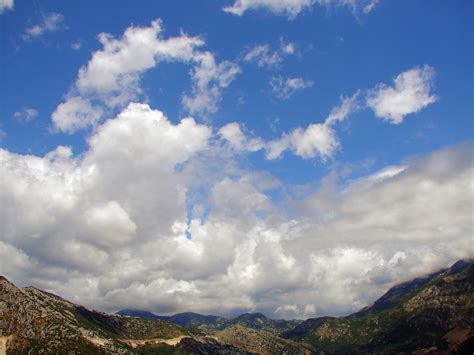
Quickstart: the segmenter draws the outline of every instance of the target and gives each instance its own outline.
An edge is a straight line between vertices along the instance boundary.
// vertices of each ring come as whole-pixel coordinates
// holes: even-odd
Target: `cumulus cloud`
[[[35,119],[38,115],[38,111],[36,109],[25,107],[27,108],[23,108],[20,110],[15,112],[13,116],[17,120],[21,122],[29,122]]]
[[[281,76],[275,76],[271,78],[270,83],[271,89],[275,96],[282,99],[287,99],[291,97],[296,91],[312,87],[314,83],[312,80],[306,80],[300,77],[290,77],[284,78]]]
[[[12,0],[0,0],[0,14],[8,10],[12,10],[14,6],[14,1]]]
[[[25,40],[31,40],[35,38],[40,37],[47,33],[55,32],[64,28],[64,18],[63,14],[51,12],[53,13],[46,14],[42,16],[42,21],[38,24],[33,26],[26,29],[23,38]]]
[[[59,130],[70,133],[96,123],[102,117],[102,110],[99,106],[94,106],[90,101],[79,96],[74,96],[68,98],[65,102],[60,104],[52,114],[52,120],[55,127]]]
[[[289,20],[294,19],[297,15],[306,10],[312,8],[315,3],[319,5],[329,7],[336,6],[349,7],[355,14],[361,11],[366,14],[372,11],[379,0],[234,0],[234,4],[223,8],[224,11],[235,15],[242,16],[247,10],[264,9],[276,15],[280,15],[288,17]]]
[[[33,283],[79,302],[105,310],[114,310],[124,307],[140,307],[161,313],[190,310],[224,314],[257,310],[279,317],[306,317],[324,314],[345,314],[366,305],[396,283],[447,265],[459,258],[472,256],[472,221],[473,175],[472,143],[451,147],[403,166],[387,168],[345,186],[342,190],[325,184],[314,194],[281,206],[272,200],[270,191],[281,186],[262,175],[239,167],[202,181],[206,181],[208,212],[205,217],[196,215],[189,219],[187,201],[199,174],[206,174],[209,165],[194,164],[204,154],[209,159],[218,159],[218,146],[211,149],[211,129],[188,118],[174,125],[160,112],[145,105],[133,104],[117,117],[102,124],[89,140],[89,148],[82,157],[73,157],[69,148],[61,147],[43,157],[20,155],[1,150],[0,154],[4,175],[0,197],[0,213],[2,229],[0,244],[0,262],[5,274],[20,283]],[[288,213],[289,205],[297,210]]]
[[[221,90],[228,86],[240,69],[234,64],[227,61],[217,64],[211,52],[204,52],[197,50],[204,45],[204,41],[199,37],[191,37],[185,34],[176,37],[162,38],[162,26],[160,20],[154,20],[149,27],[132,26],[126,29],[121,38],[114,38],[111,34],[101,33],[98,38],[103,48],[93,53],[88,63],[79,69],[76,83],[64,102],[59,105],[53,118],[53,122],[58,129],[66,132],[70,132],[96,124],[104,112],[122,108],[131,101],[136,99],[143,93],[139,83],[144,73],[162,62],[180,62],[196,66],[191,73],[193,83],[192,96],[185,95],[183,99],[184,106],[192,113],[211,113],[216,112]],[[94,114],[89,108],[97,108]],[[85,108],[85,112],[81,112],[81,107]]]
[[[360,92],[358,91],[350,97],[341,97],[341,105],[334,107],[323,123],[313,123],[309,125],[304,129],[299,127],[288,133],[284,133],[280,139],[272,140],[266,144],[266,157],[271,160],[279,158],[285,150],[290,150],[295,154],[306,159],[318,156],[322,161],[325,161],[333,156],[335,152],[339,149],[340,144],[334,129],[332,126],[339,121],[343,121],[353,112],[359,109],[359,98]]]
[[[472,142],[454,146],[399,166],[391,166],[354,181],[342,184],[326,182],[314,193],[296,200],[285,197],[282,203],[272,200],[273,192],[291,190],[266,172],[253,171],[235,161],[218,138],[224,139],[237,150],[248,146],[248,138],[242,136],[242,127],[232,123],[213,134],[211,128],[186,117],[174,125],[161,112],[143,104],[131,104],[115,118],[98,125],[88,140],[88,149],[79,156],[74,156],[70,148],[62,146],[42,157],[16,154],[0,149],[2,176],[0,183],[0,257],[1,271],[19,284],[33,284],[89,306],[111,311],[124,307],[144,308],[159,313],[186,311],[226,314],[258,310],[277,317],[305,317],[324,314],[344,314],[366,305],[396,283],[447,265],[459,258],[472,256],[472,200],[474,196]]]
[[[417,67],[401,73],[394,79],[394,86],[388,86],[385,84],[379,84],[373,89],[369,93],[366,100],[369,107],[374,110],[376,116],[393,124],[400,124],[408,114],[415,113],[438,100],[437,96],[431,93],[434,84],[435,70],[427,64],[422,67]]]

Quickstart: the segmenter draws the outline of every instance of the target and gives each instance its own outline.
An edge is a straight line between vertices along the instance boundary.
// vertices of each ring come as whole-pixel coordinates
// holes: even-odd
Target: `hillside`
[[[251,352],[261,354],[286,354],[290,355],[311,354],[313,349],[309,346],[284,339],[265,331],[258,331],[254,329],[246,328],[239,325],[232,325],[215,334],[216,338],[223,342],[245,350]]]
[[[260,313],[246,313],[233,318],[226,318],[217,316],[200,314],[191,312],[181,313],[170,316],[162,316],[149,312],[141,310],[124,309],[115,314],[126,316],[142,318],[144,319],[165,320],[190,330],[197,330],[202,331],[208,334],[212,334],[218,331],[234,325],[257,330],[262,330],[277,335],[293,328],[301,322],[300,320],[277,320],[271,319]]]
[[[221,344],[210,338],[200,337],[192,337],[189,332],[179,326],[163,320],[154,320],[117,316],[91,310],[67,301],[53,294],[32,287],[18,288],[5,278],[0,276],[0,347],[1,353],[10,353],[19,354],[47,352],[52,353],[73,354],[148,353],[169,349],[173,349],[180,353],[191,353],[198,350],[229,354],[239,354],[246,353],[230,345]]]
[[[391,289],[372,305],[350,316],[341,318],[325,317],[306,320],[291,330],[282,334],[285,338],[307,342],[326,353],[335,353],[348,352],[355,353],[380,352],[429,351],[434,352],[443,351],[465,353],[472,353],[474,346],[474,263],[470,261],[459,261],[450,268],[397,286]]]

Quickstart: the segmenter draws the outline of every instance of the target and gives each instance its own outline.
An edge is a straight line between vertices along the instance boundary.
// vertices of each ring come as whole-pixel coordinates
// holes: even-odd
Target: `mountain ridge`
[[[474,350],[474,262],[470,260],[461,260],[447,268],[423,277],[394,286],[371,305],[345,317],[324,317],[307,319],[288,332],[283,333],[282,337],[296,341],[305,341],[326,353],[352,352],[351,353],[384,352],[427,351],[436,352],[463,353],[467,349]]]
[[[302,354],[321,353],[328,354],[351,353],[439,353],[472,354],[474,347],[474,260],[460,260],[450,267],[428,275],[402,283],[391,288],[371,305],[345,317],[321,317],[304,320],[291,327],[285,320],[273,320],[260,313],[246,313],[233,318],[229,318],[186,312],[171,316],[157,316],[150,312],[133,310],[139,317],[102,313],[70,302],[57,295],[32,287],[18,288],[5,277],[0,275],[0,350],[18,354],[46,352],[51,353],[80,354],[151,353],[191,354]],[[187,328],[163,319],[146,319],[146,317],[163,317],[184,323]]]
[[[273,334],[277,334],[290,329],[298,324],[303,320],[296,320],[272,319],[259,312],[251,313],[244,313],[232,318],[223,317],[212,315],[205,315],[193,312],[185,312],[179,313],[169,316],[161,316],[148,311],[133,309],[124,309],[115,313],[124,316],[137,317],[147,319],[155,319],[166,320],[190,330],[202,330],[209,333],[213,333],[224,329],[233,325],[239,325],[248,328],[258,330],[264,330]]]

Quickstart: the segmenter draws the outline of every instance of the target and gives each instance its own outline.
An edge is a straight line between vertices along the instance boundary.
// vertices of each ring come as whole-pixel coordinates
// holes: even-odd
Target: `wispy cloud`
[[[256,63],[258,67],[270,69],[274,69],[280,67],[286,56],[297,55],[297,49],[295,44],[291,42],[286,42],[280,38],[280,47],[276,50],[272,50],[268,44],[260,44],[253,47],[248,50],[245,54],[243,59],[247,62],[251,62]]]
[[[316,4],[327,7],[340,6],[350,8],[356,15],[359,11],[365,14],[371,12],[379,0],[234,0],[234,4],[223,8],[223,11],[239,16],[250,10],[264,9],[276,15],[285,16],[289,19],[292,20],[301,13],[312,8]]]
[[[29,122],[33,120],[38,116],[38,112],[36,109],[32,108],[23,108],[20,110],[15,112],[14,114],[14,118],[19,121],[22,122]]]
[[[64,17],[61,13],[52,13],[46,14],[42,16],[42,21],[38,24],[33,26],[26,29],[23,35],[23,40],[31,40],[42,36],[47,33],[55,32],[64,28]]]
[[[303,78],[299,77],[289,77],[285,78],[280,75],[278,76],[274,76],[270,79],[270,83],[271,89],[274,95],[279,98],[283,99],[287,99],[291,97],[296,91],[304,89],[311,88],[315,83],[311,80],[307,80]]]

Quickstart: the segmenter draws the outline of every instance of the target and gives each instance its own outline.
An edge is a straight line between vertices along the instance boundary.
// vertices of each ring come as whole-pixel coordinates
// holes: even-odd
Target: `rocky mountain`
[[[262,330],[277,335],[293,328],[301,322],[300,320],[277,320],[271,319],[260,313],[246,313],[233,318],[226,318],[217,316],[200,314],[191,312],[181,313],[171,316],[161,316],[150,312],[139,310],[124,309],[115,314],[126,316],[148,319],[165,320],[183,327],[189,330],[199,330],[204,332],[210,334],[234,325],[238,325],[244,327],[257,330]]]
[[[165,353],[182,354],[194,353],[199,354],[247,354],[245,350],[239,349],[231,345],[222,343],[213,338],[192,335],[182,327],[167,321],[127,317],[94,311],[67,301],[53,294],[31,287],[19,288],[0,275],[0,354],[9,354],[53,353],[70,354]]]
[[[283,334],[285,338],[309,343],[323,353],[398,353],[402,352],[435,353],[473,353],[474,347],[474,261],[459,261],[450,268],[397,286],[391,289],[373,304],[350,316],[341,318],[326,317],[309,319]]]

